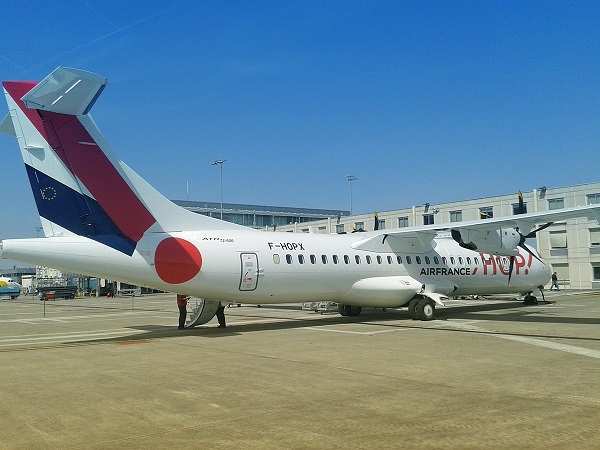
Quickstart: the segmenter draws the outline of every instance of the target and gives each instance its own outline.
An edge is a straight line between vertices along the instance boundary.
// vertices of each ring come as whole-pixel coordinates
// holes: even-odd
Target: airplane
[[[1,131],[17,138],[44,232],[44,237],[0,240],[0,257],[196,297],[200,299],[185,327],[205,324],[213,318],[221,302],[251,304],[296,303],[315,301],[335,301],[342,316],[358,316],[364,307],[385,308],[407,307],[410,318],[430,321],[448,296],[518,293],[533,301],[550,279],[551,270],[525,241],[556,221],[579,217],[593,218],[600,224],[600,204],[453,223],[378,230],[340,235],[270,232],[260,231],[187,211],[165,198],[112,152],[89,112],[109,82],[106,78],[83,70],[60,67],[40,82],[6,81],[2,83],[10,114],[0,124]]]
[[[11,278],[7,277],[0,277],[0,297],[9,297],[15,300],[20,294],[22,286]]]

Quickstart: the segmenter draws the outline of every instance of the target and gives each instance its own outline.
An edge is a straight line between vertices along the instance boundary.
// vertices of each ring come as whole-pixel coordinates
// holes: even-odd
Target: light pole
[[[350,215],[352,215],[352,207],[353,203],[352,196],[352,182],[358,180],[358,178],[352,175],[345,176],[348,181],[350,185]]]
[[[223,164],[227,161],[225,160],[216,160],[211,164],[214,165],[219,165],[220,167],[220,218],[222,221],[223,217]]]

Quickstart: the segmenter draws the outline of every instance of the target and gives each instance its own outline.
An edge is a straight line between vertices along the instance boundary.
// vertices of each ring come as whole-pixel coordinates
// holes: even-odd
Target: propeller
[[[531,255],[539,261],[543,263],[543,261],[525,244],[525,240],[529,238],[534,238],[538,232],[552,225],[554,222],[549,222],[545,224],[530,232],[526,235],[520,234],[518,226],[514,229],[519,233],[520,237],[519,243],[517,245],[522,248]],[[509,268],[508,283],[509,285],[512,276],[514,265],[515,256],[510,256],[509,261]]]
[[[524,235],[519,231],[519,227],[515,227],[515,231],[520,235],[517,246],[522,248],[539,261],[543,263],[543,262],[525,243],[526,239],[531,238],[535,238],[537,233],[552,225],[554,222],[549,222],[528,233],[529,234]],[[477,250],[477,245],[472,242],[465,243],[459,230],[460,229],[451,229],[451,237],[458,243],[460,247],[473,251]],[[521,191],[519,189],[518,194],[518,205],[516,214],[523,214],[527,212]],[[514,268],[515,256],[509,256],[509,266],[508,285],[510,282]],[[483,219],[488,215],[484,213],[481,213]]]

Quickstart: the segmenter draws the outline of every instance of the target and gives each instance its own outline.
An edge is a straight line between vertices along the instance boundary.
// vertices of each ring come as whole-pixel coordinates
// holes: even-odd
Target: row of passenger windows
[[[385,256],[377,255],[374,258],[367,254],[364,258],[366,264],[383,264],[387,261],[387,264],[403,264],[403,257],[397,254],[395,258],[390,255]],[[320,255],[320,258],[312,254],[307,258],[302,254],[298,254],[296,259],[299,264],[306,264],[304,263],[316,264],[319,260],[323,264],[329,264],[329,259],[328,255]],[[339,263],[350,264],[352,260],[356,264],[361,264],[362,259],[360,255],[354,255],[353,258],[348,255],[343,255],[341,258],[337,255],[331,255],[331,261],[334,265]],[[466,262],[469,267],[472,263],[479,266],[479,257],[468,257],[464,258],[460,256],[456,258],[450,255],[449,261],[452,266],[458,261],[458,265],[462,265]],[[428,257],[414,256],[414,262],[419,265],[423,264],[431,266],[432,260],[434,265],[440,265],[440,259],[438,256]],[[509,260],[505,257],[496,256],[496,262],[500,265],[506,265]],[[294,263],[294,256],[286,253],[285,258],[286,263],[290,264]],[[281,259],[279,254],[273,254],[273,261],[276,265],[281,263]],[[413,264],[413,258],[409,255],[405,255],[404,260],[405,264]],[[449,260],[445,257],[441,257],[441,261],[442,265],[447,265]],[[488,265],[492,263],[491,256],[488,261]]]

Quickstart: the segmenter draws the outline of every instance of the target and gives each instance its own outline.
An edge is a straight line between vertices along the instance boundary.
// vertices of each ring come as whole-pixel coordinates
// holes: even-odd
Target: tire
[[[361,309],[363,309],[359,306],[354,306],[346,305],[347,315],[352,317],[357,316],[361,314]]]
[[[348,313],[346,309],[346,305],[340,304],[338,304],[338,312],[343,316],[348,316]],[[317,311],[319,310],[314,310]]]
[[[416,309],[417,305],[421,299],[417,297],[418,298],[414,298],[409,302],[408,307],[408,311],[409,317],[413,320],[418,320],[419,318],[418,313],[417,315]]]
[[[430,299],[424,298],[419,301],[416,307],[416,312],[419,319],[425,321],[429,321],[433,319],[435,314],[435,305]]]

